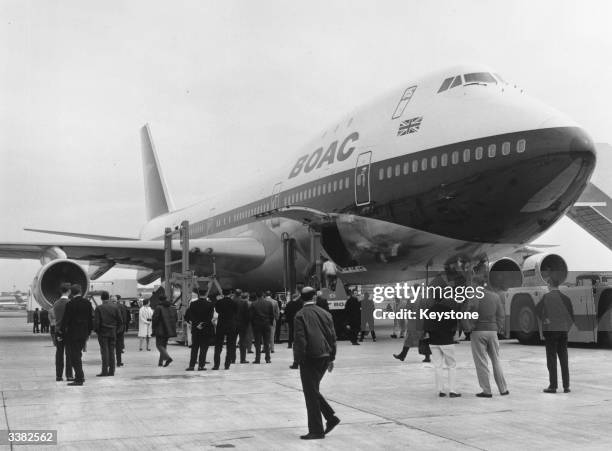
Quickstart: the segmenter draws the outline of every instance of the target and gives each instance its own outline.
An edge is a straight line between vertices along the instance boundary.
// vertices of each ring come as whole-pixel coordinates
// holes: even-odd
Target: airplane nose
[[[580,135],[576,136],[571,139],[569,147],[570,153],[585,154],[591,154],[596,157],[596,150],[593,142],[589,136],[585,133]]]

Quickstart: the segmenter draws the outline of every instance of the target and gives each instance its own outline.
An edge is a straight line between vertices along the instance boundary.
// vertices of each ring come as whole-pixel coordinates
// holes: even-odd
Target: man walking
[[[253,300],[250,311],[250,318],[255,340],[255,347],[256,357],[252,364],[260,364],[261,352],[261,346],[263,340],[263,345],[266,363],[271,363],[270,352],[270,332],[274,317],[273,307],[271,303],[265,299],[261,293],[257,293],[257,295],[251,294]]]
[[[62,331],[62,327],[66,306],[70,300],[70,284],[62,284],[60,291],[61,297],[54,303],[52,312],[55,323],[55,340],[56,352],[55,356],[56,374],[56,381],[62,381],[62,375],[64,371],[64,360],[65,362],[65,370],[66,380],[70,381],[74,380],[73,375],[73,370],[70,359],[70,355],[65,336]]]
[[[158,366],[162,366],[167,367],[173,360],[167,352],[167,344],[170,337],[176,337],[176,332],[177,314],[175,308],[171,305],[166,296],[162,294],[159,297],[159,302],[153,314],[152,321],[152,327],[156,342],[156,346],[160,354],[159,359]]]
[[[212,302],[200,296],[200,292],[198,288],[193,288],[193,294],[197,296],[195,300],[191,302],[185,314],[185,321],[190,324],[191,334],[191,352],[189,365],[185,371],[194,371],[196,360],[198,361],[198,371],[206,370],[205,366],[208,349],[211,342],[215,335],[215,330],[212,321],[214,313],[214,308]]]
[[[74,283],[71,287],[72,300],[66,304],[64,315],[62,322],[62,333],[67,342],[71,363],[74,369],[75,380],[67,385],[76,386],[82,386],[85,380],[82,364],[82,351],[93,328],[93,311],[92,306],[89,300],[83,298],[81,286]]]
[[[556,393],[558,387],[557,370],[557,356],[560,362],[564,393],[570,393],[570,383],[568,359],[568,332],[574,322],[574,313],[570,298],[559,291],[559,282],[554,274],[548,280],[549,292],[544,295],[536,308],[536,313],[541,320],[545,341],[547,364],[549,375],[549,386],[542,391],[546,393]]]
[[[320,382],[326,371],[332,371],[336,353],[336,337],[332,317],[330,313],[317,306],[314,301],[315,291],[312,287],[306,287],[302,290],[303,308],[295,315],[295,339],[293,349],[294,361],[298,363],[300,370],[300,375],[306,406],[308,418],[308,434],[301,436],[303,440],[323,439],[340,421],[331,407],[320,392]],[[326,418],[326,429],[323,429],[321,414]]]
[[[226,342],[226,347],[225,370],[229,369],[232,361],[235,361],[236,339],[236,319],[238,307],[232,298],[229,297],[230,291],[224,288],[223,293],[223,298],[217,301],[215,308],[218,314],[217,328],[215,338],[215,342],[214,365],[213,370],[218,370],[220,365],[220,358],[223,347],[224,339]]]
[[[94,316],[94,329],[98,337],[102,363],[102,368],[101,373],[96,375],[97,377],[114,376],[115,370],[115,354],[116,338],[118,335],[118,330],[123,327],[123,321],[121,313],[117,305],[111,302],[108,291],[102,291],[101,296],[102,304],[95,309]]]

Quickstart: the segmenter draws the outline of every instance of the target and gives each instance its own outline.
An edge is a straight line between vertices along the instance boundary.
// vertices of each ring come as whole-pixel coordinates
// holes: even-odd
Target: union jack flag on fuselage
[[[402,136],[408,134],[417,132],[420,128],[421,123],[423,118],[421,117],[416,117],[401,122],[398,131],[398,136]]]

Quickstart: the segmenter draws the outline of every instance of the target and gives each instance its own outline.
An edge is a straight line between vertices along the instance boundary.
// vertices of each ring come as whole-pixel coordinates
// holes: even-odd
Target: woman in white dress
[[[146,340],[146,345],[147,351],[151,351],[149,343],[151,335],[153,310],[149,306],[149,299],[143,300],[143,306],[139,310],[139,328],[138,332],[139,342],[139,351],[143,351],[143,340]]]

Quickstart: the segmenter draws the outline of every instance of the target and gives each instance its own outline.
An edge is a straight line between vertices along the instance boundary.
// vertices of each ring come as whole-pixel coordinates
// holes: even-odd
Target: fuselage
[[[160,239],[165,227],[174,227],[184,220],[190,220],[191,237],[252,236],[261,241],[266,248],[266,258],[262,266],[246,274],[226,276],[233,285],[254,285],[271,288],[282,282],[280,237],[284,232],[297,240],[300,255],[298,266],[305,276],[308,266],[309,236],[307,227],[292,219],[267,219],[256,216],[279,207],[305,207],[334,215],[334,220],[321,228],[321,240],[324,251],[339,267],[360,267],[359,272],[348,272],[343,277],[344,282],[377,282],[405,280],[407,271],[439,267],[448,256],[460,252],[468,255],[494,257],[532,240],[556,222],[576,200],[586,185],[595,165],[595,151],[590,137],[570,119],[505,82],[486,67],[464,65],[411,81],[348,115],[320,134],[276,171],[271,171],[269,180],[152,219],[141,231],[141,239]]]

